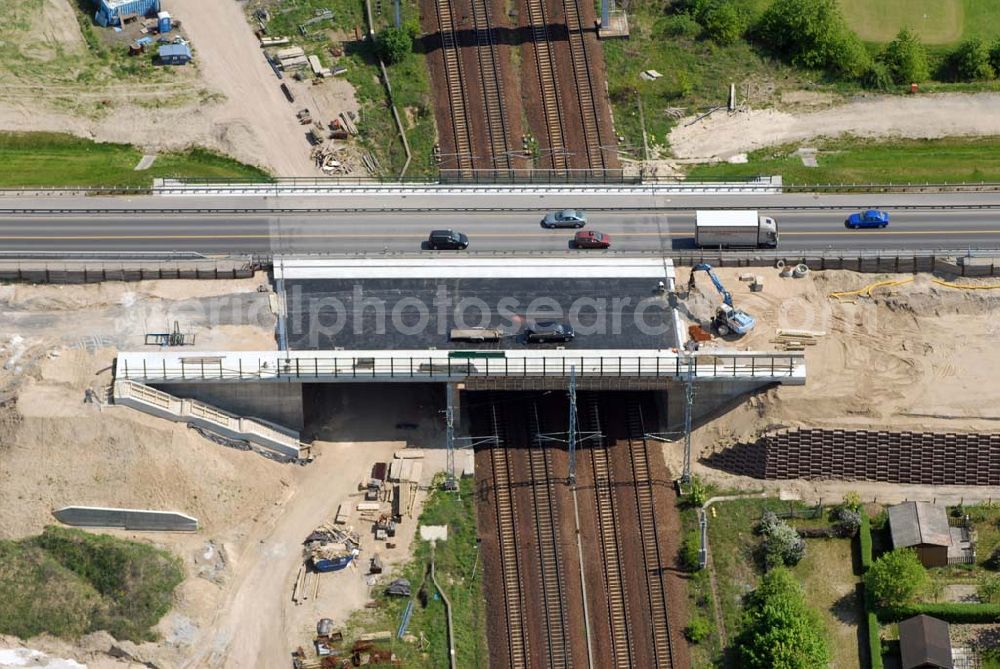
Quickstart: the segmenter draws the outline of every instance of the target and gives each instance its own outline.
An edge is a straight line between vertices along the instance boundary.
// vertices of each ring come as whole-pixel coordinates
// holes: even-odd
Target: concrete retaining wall
[[[91,527],[114,528],[136,531],[178,531],[193,532],[198,530],[200,524],[196,518],[177,512],[99,507],[69,506],[54,511],[53,516],[66,525],[78,527]]]
[[[256,445],[278,460],[298,460],[306,457],[297,431],[256,419],[239,416],[195,400],[179,398],[165,392],[137,382],[119,380],[114,383],[114,401],[116,405],[127,406],[165,419],[198,427],[232,440],[241,441]]]
[[[854,430],[802,429],[767,435],[755,442],[741,444],[715,452],[702,460],[707,465],[742,475],[766,479],[788,479],[801,478],[859,480],[928,485],[1000,485],[1000,434],[960,433],[922,433]]]
[[[255,417],[300,431],[304,428],[304,413],[301,383],[288,383],[274,384],[248,381],[239,383],[176,383],[154,386],[175,396],[204,402],[238,415]]]

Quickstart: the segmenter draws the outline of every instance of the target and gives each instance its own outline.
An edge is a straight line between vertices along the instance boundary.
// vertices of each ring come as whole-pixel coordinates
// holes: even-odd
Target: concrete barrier
[[[196,518],[177,512],[149,510],[80,506],[67,506],[53,512],[53,516],[63,524],[78,527],[90,527],[113,528],[135,531],[164,531],[193,532],[198,530],[200,524]]]

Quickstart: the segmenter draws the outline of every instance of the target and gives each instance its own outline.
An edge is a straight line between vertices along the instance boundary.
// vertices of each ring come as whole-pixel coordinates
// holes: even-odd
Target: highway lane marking
[[[223,235],[215,234],[193,235],[89,235],[55,236],[33,235],[0,235],[0,241],[115,241],[166,240],[242,240],[265,239],[327,239],[426,240],[426,235],[368,235],[345,233],[284,233],[268,234],[241,234]],[[1000,235],[1000,229],[985,229],[983,230],[933,230],[878,232],[871,235],[874,239],[897,236],[928,235]],[[852,231],[787,231],[778,233],[783,237],[814,236],[853,236],[861,238],[868,233]],[[612,237],[662,237],[681,238],[694,236],[689,232],[618,232],[608,234]],[[495,239],[517,237],[534,237],[562,239],[551,233],[519,233],[515,235],[508,233],[485,233],[473,235],[473,239],[484,238]]]

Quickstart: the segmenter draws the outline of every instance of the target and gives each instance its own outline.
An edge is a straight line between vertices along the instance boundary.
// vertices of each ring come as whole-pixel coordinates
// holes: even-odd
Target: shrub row
[[[947,622],[957,624],[995,623],[1000,621],[1000,604],[983,604],[947,602],[945,603],[930,603],[906,605],[879,609],[877,613],[879,619],[889,622],[895,622],[922,614],[938,618]]]
[[[869,648],[869,654],[871,659],[870,664],[871,669],[884,669],[881,651],[880,626],[876,615],[873,611],[869,610],[866,615],[867,619],[867,632]]]
[[[870,519],[867,513],[861,513],[861,522],[859,532],[862,571],[865,572],[871,567],[872,561],[872,540]]]

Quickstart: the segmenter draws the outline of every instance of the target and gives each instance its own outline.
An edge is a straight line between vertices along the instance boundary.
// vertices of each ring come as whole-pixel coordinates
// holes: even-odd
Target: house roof
[[[919,615],[899,622],[899,637],[902,662],[902,669],[912,669],[930,666],[945,669],[953,669],[953,664],[948,623],[926,615]]]
[[[949,546],[952,541],[945,508],[924,502],[906,502],[889,508],[889,522],[893,545],[897,548],[922,545]]]
[[[167,44],[159,47],[158,54],[161,57],[175,57],[184,56],[191,58],[192,54],[189,46],[185,44]]]

